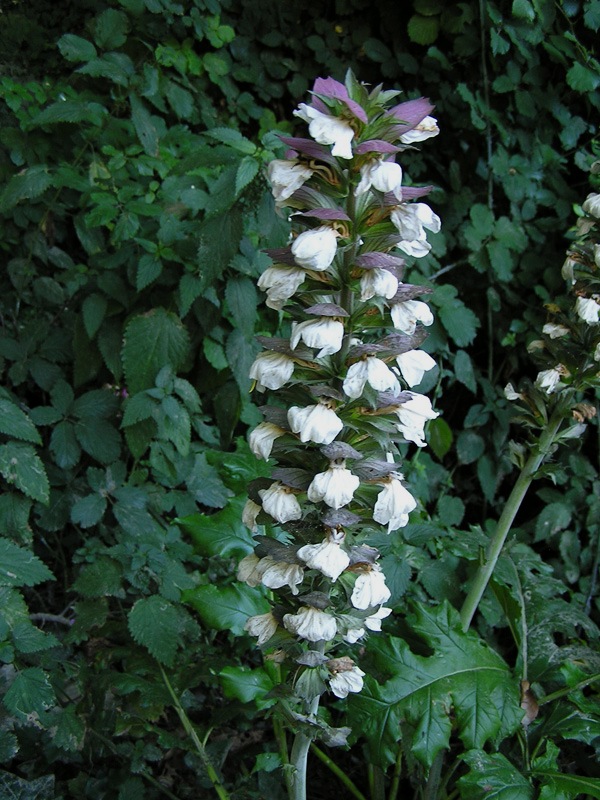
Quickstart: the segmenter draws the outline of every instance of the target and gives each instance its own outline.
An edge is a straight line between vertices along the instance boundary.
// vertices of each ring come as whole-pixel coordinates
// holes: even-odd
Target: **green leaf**
[[[436,41],[439,32],[440,24],[439,16],[424,16],[420,14],[415,14],[409,19],[407,29],[410,40],[421,45],[429,45]]]
[[[126,42],[128,29],[128,18],[123,12],[113,9],[107,9],[100,14],[96,19],[94,25],[94,40],[97,46],[102,49],[109,50],[117,49]]]
[[[27,539],[31,534],[31,530],[29,524],[29,516],[32,504],[31,499],[27,498],[20,493],[4,491],[0,496],[0,530],[6,535],[10,537],[14,537],[22,541]]]
[[[532,800],[534,793],[533,787],[525,777],[510,763],[506,757],[498,753],[490,755],[480,750],[475,750],[465,754],[464,759],[470,768],[470,772],[458,780],[462,800]]]
[[[15,438],[20,439],[37,444],[42,444],[41,439],[37,430],[27,415],[16,405],[8,400],[0,398],[0,432]]]
[[[542,780],[547,785],[558,791],[566,793],[571,798],[576,799],[583,795],[589,796],[600,800],[600,779],[591,777],[560,773],[549,770],[535,770],[534,774],[536,778]]]
[[[130,397],[126,400],[122,422],[122,427],[126,427],[131,426],[143,420],[152,419],[158,409],[158,403],[144,391]]]
[[[229,364],[241,393],[248,394],[250,387],[250,380],[248,376],[253,362],[260,349],[256,341],[245,336],[239,328],[234,328],[228,336],[226,344],[226,353]]]
[[[92,294],[85,298],[82,305],[82,312],[85,329],[89,338],[93,339],[100,327],[105,317],[108,305],[108,302],[105,296],[97,294]]]
[[[203,352],[208,362],[215,370],[220,371],[228,367],[228,363],[223,346],[208,337],[203,340]]]
[[[600,76],[597,70],[593,70],[579,63],[575,63],[568,71],[566,77],[568,85],[576,91],[583,93],[592,92],[596,90],[600,84]]]
[[[535,542],[544,540],[559,532],[568,528],[572,517],[572,511],[571,507],[563,503],[555,502],[547,505],[543,508],[536,522],[535,533]]]
[[[198,264],[203,290],[212,284],[228,268],[231,261],[238,251],[240,242],[243,232],[243,225],[241,213],[237,208],[230,211],[210,218],[200,224],[199,233]]]
[[[476,392],[477,386],[472,362],[470,356],[463,350],[458,350],[455,355],[454,369],[454,373],[457,380],[464,385],[474,393]]]
[[[93,77],[106,78],[120,86],[127,87],[135,73],[135,68],[130,58],[123,53],[113,52],[109,52],[101,57],[93,59],[83,66],[75,70],[79,73],[89,75]]]
[[[7,772],[0,772],[0,795],[7,800],[52,800],[56,797],[55,790],[55,779],[54,775],[49,775],[29,781]]]
[[[349,698],[350,724],[361,728],[381,767],[392,763],[396,754],[396,745],[399,735],[399,720],[404,719],[403,740],[422,764],[430,766],[438,752],[448,747],[453,727],[467,748],[482,747],[490,739],[513,732],[518,726],[522,717],[517,683],[503,660],[472,632],[463,634],[458,614],[447,602],[436,608],[417,606],[415,615],[408,620],[411,640],[421,641],[434,651],[430,657],[415,654],[404,640],[393,637],[370,639],[368,647],[375,669],[381,673],[380,684],[366,678],[367,692]]]
[[[106,596],[113,596],[120,597],[124,596],[122,585],[122,568],[117,562],[111,559],[101,556],[91,563],[83,566],[72,588],[86,598],[100,598]]]
[[[19,751],[19,744],[16,736],[9,731],[5,730],[0,730],[0,763],[5,763],[10,762]],[[0,797],[2,792],[6,790],[6,797],[19,797],[17,793],[10,794],[5,782],[7,773],[0,773]],[[9,778],[14,778],[18,781],[19,779],[10,774]],[[51,798],[54,798],[54,793],[52,793]]]
[[[219,677],[225,696],[231,699],[238,700],[243,703],[256,703],[257,708],[262,709],[269,708],[278,701],[273,697],[265,699],[265,695],[275,687],[273,680],[265,668],[261,667],[250,669],[246,667],[228,666],[221,670]]]
[[[84,393],[75,400],[72,407],[72,413],[79,418],[91,417],[104,419],[115,415],[118,409],[119,402],[113,391],[105,389],[96,389]]]
[[[93,458],[103,464],[110,464],[118,459],[121,451],[121,436],[111,423],[101,418],[85,417],[76,423],[74,430],[78,441],[82,449]]]
[[[18,546],[6,539],[0,538],[0,585],[9,586],[33,586],[45,581],[54,579],[53,574],[43,562],[29,550]]]
[[[512,15],[517,18],[532,22],[535,18],[535,10],[530,0],[513,0],[512,9]]]
[[[254,333],[254,328],[257,316],[258,297],[254,281],[244,276],[233,276],[228,279],[225,290],[225,295],[229,310],[237,328],[248,338]]]
[[[260,164],[256,158],[251,156],[246,156],[241,160],[237,169],[235,183],[235,192],[238,196],[246,186],[252,182],[258,173]]]
[[[65,122],[70,123],[79,123],[84,122],[89,125],[100,126],[108,113],[107,109],[99,103],[78,101],[60,100],[42,110],[32,121],[31,125],[40,126]],[[61,183],[67,186],[68,178],[64,172],[56,171],[57,179],[61,176]],[[74,176],[79,180],[79,174]],[[81,188],[72,186],[69,188]]]
[[[133,318],[126,327],[122,353],[122,357],[128,391],[133,394],[153,386],[157,373],[165,366],[170,365],[175,373],[180,369],[188,355],[190,345],[187,331],[176,315],[161,308],[154,308],[145,314]]]
[[[8,211],[18,204],[21,200],[37,198],[45,192],[52,184],[52,176],[49,174],[48,169],[45,165],[37,165],[29,168],[12,177],[6,185],[0,197],[0,212],[4,213]]]
[[[76,437],[73,424],[67,421],[60,421],[53,430],[50,441],[50,450],[54,458],[55,463],[62,469],[69,469],[77,464],[81,454],[81,450]]]
[[[128,626],[133,639],[139,644],[147,648],[151,655],[167,666],[172,666],[176,654],[179,641],[179,633],[180,617],[173,605],[167,600],[158,596],[151,596],[137,601],[132,608],[128,617]]]
[[[4,697],[4,704],[15,716],[24,721],[32,714],[42,717],[48,709],[52,708],[56,702],[56,698],[47,674],[41,669],[37,667],[31,667],[19,672],[10,686]]]
[[[432,299],[438,308],[439,319],[449,335],[460,348],[470,345],[475,338],[477,329],[480,325],[479,321],[475,314],[457,297],[458,291],[455,287],[448,284],[435,289]]]
[[[140,99],[137,95],[131,93],[130,98],[132,113],[132,121],[137,135],[147,155],[153,156],[157,156],[159,147],[159,137],[157,128],[150,113],[149,113]]]
[[[43,503],[47,503],[49,498],[49,484],[43,464],[32,446],[15,442],[9,442],[0,446],[0,473],[8,483],[15,486],[29,497]]]
[[[453,434],[451,429],[442,417],[438,417],[430,422],[428,428],[428,442],[431,448],[438,459],[442,459],[449,451],[453,441]]]
[[[459,463],[464,464],[469,464],[475,462],[483,455],[485,448],[485,443],[482,437],[478,434],[469,430],[464,430],[459,434],[456,445]]]
[[[206,459],[206,455],[202,453],[195,456],[194,465],[186,481],[188,490],[197,502],[208,507],[223,508],[232,494],[223,483],[215,467],[209,464]]]
[[[148,286],[158,278],[162,274],[163,268],[162,260],[151,254],[145,254],[139,259],[136,277],[136,287],[139,292]]]
[[[52,742],[54,746],[59,748],[68,752],[73,752],[80,751],[83,747],[86,730],[85,722],[82,718],[78,716],[73,705],[67,705],[61,709],[57,719],[54,724],[52,730]]]
[[[174,444],[178,452],[182,456],[186,456],[189,452],[191,437],[191,424],[190,417],[185,407],[174,396],[168,396],[162,400],[158,418],[158,434],[160,438],[169,440]]]
[[[266,613],[270,610],[270,604],[259,589],[242,584],[237,584],[230,586],[219,586],[213,584],[200,586],[183,594],[183,601],[193,607],[198,613],[204,623],[209,629],[222,630],[229,630],[236,635],[242,635],[248,617]]]
[[[465,512],[465,506],[463,502],[460,498],[446,495],[439,498],[437,509],[440,521],[444,526],[452,527],[460,525],[463,519]]]
[[[207,557],[221,555],[226,557],[233,556],[244,556],[253,550],[254,541],[250,532],[241,521],[243,507],[246,502],[245,498],[235,498],[229,502],[223,510],[210,515],[198,514],[178,519],[177,523],[191,536],[196,552]]]
[[[17,651],[23,653],[33,653],[42,651],[57,646],[59,643],[55,636],[47,633],[34,626],[29,620],[14,625],[12,632],[12,638]]]
[[[75,524],[85,528],[91,527],[97,524],[102,518],[107,506],[107,501],[105,497],[99,494],[92,494],[78,500],[73,505],[71,509],[71,521]]]
[[[210,129],[206,132],[206,136],[216,140],[221,143],[226,144],[237,151],[246,155],[252,155],[256,153],[256,145],[251,141],[245,137],[237,130],[233,128],[218,127]]]
[[[84,61],[89,61],[97,56],[97,52],[92,42],[76,35],[67,33],[62,36],[57,43],[59,49],[64,58],[71,62]]]

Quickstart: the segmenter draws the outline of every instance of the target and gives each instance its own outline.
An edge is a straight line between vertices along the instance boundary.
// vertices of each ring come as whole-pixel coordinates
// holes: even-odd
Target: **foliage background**
[[[272,733],[259,714],[274,680],[242,634],[245,617],[266,607],[264,598],[233,581],[236,560],[250,549],[250,537],[239,521],[246,484],[262,472],[244,443],[245,430],[261,418],[249,395],[248,368],[256,352],[254,334],[275,332],[278,316],[260,307],[255,281],[269,261],[260,249],[286,243],[287,223],[275,215],[262,167],[282,150],[271,130],[296,131],[291,112],[318,75],[341,78],[350,66],[361,80],[432,97],[443,134],[430,147],[412,153],[405,166],[411,180],[434,184],[430,202],[444,222],[430,256],[413,267],[406,280],[431,284],[436,323],[426,345],[442,365],[429,384],[441,415],[429,428],[430,447],[407,457],[406,474],[422,508],[404,534],[380,543],[398,614],[366,657],[376,671],[400,639],[441,647],[406,611],[416,599],[441,613],[444,601],[459,607],[465,582],[511,487],[510,436],[522,445],[527,433],[514,427],[501,387],[533,374],[526,347],[545,323],[546,307],[564,290],[560,270],[575,206],[587,195],[597,132],[600,74],[593,45],[600,23],[599,0],[468,2],[365,0],[245,4],[235,0],[120,0],[74,3],[12,0],[0,11],[0,222],[1,230],[0,425],[0,683],[4,712],[0,720],[1,782],[18,797],[139,798],[210,796],[209,781],[179,727],[158,665],[164,665],[193,722],[211,734],[209,752],[239,796],[282,796]],[[479,632],[520,675],[524,643],[509,633],[526,616],[529,678],[549,694],[597,672],[599,513],[597,423],[590,424],[587,437],[560,452],[519,518],[515,541],[479,618]],[[574,728],[592,699],[582,694],[544,723],[554,738],[569,740],[548,764],[595,777],[593,735]],[[374,771],[386,769],[393,752],[372,746],[384,728],[377,722],[364,752]],[[478,797],[476,759],[471,755],[460,797]],[[407,757],[418,785],[435,755],[436,745],[422,758]],[[356,758],[361,741],[343,763],[365,789]],[[493,758],[519,759],[515,743]],[[358,701],[349,719],[361,720]]]

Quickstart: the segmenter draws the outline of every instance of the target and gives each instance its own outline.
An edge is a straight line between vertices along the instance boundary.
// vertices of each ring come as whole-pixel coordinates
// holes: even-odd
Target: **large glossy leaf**
[[[231,630],[234,634],[239,635],[243,634],[245,624],[249,616],[267,613],[270,608],[270,604],[258,588],[253,588],[241,583],[233,585],[221,587],[214,585],[204,585],[184,593],[184,600],[196,610],[207,627],[217,630]]]
[[[183,527],[193,540],[196,551],[202,555],[210,557],[218,554],[224,556],[237,555],[242,556],[248,553],[253,549],[254,543],[250,532],[242,522],[242,511],[245,497],[232,499],[223,510],[211,515],[197,514],[177,520],[178,524]]]
[[[500,753],[489,755],[482,751],[476,750],[466,754],[464,759],[470,768],[470,772],[458,781],[461,800],[532,800],[534,793],[532,784]]]
[[[411,642],[430,655],[417,655],[405,640],[393,637],[374,637],[369,644],[373,670],[385,677],[379,686],[370,678],[366,678],[366,690],[352,697],[349,702],[351,726],[366,736],[373,756],[385,767],[395,758],[396,743],[400,737],[399,721],[403,720],[403,740],[422,764],[430,766],[437,753],[448,746],[451,733],[455,730],[467,748],[480,748],[491,739],[514,732],[524,714],[519,706],[518,683],[501,657],[474,634],[462,632],[457,612],[445,602],[437,608],[417,607],[415,614],[409,619]]]

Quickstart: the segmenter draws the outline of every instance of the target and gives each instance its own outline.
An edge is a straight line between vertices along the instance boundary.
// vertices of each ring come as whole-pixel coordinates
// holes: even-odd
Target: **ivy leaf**
[[[498,753],[490,755],[480,750],[474,750],[465,754],[464,759],[470,768],[470,772],[458,780],[462,800],[532,800],[534,793],[533,787],[525,777],[510,763],[506,757]]]
[[[37,430],[29,418],[17,405],[6,399],[0,399],[0,432],[15,438],[20,439],[37,444],[41,444],[41,439]]]
[[[30,551],[23,548],[6,539],[2,538],[0,542],[0,585],[17,586],[33,586],[45,581],[54,579],[53,574],[43,562]]]
[[[126,327],[122,353],[122,357],[128,391],[133,394],[152,387],[159,370],[170,364],[174,372],[181,368],[188,354],[190,346],[188,333],[178,317],[173,313],[161,308],[155,308],[145,314],[133,318]]]
[[[395,637],[372,639],[368,645],[376,666],[387,679],[379,685],[369,680],[369,692],[352,697],[349,703],[351,724],[361,728],[367,737],[373,753],[379,753],[380,765],[385,766],[393,761],[398,733],[397,723],[403,718],[403,738],[419,761],[426,766],[431,766],[436,754],[448,746],[453,726],[467,748],[482,747],[489,739],[515,731],[522,717],[517,684],[505,662],[472,632],[463,634],[457,612],[446,602],[434,609],[418,605],[415,615],[409,621],[413,636],[433,649],[433,656],[416,655],[405,641]]]
[[[178,633],[180,618],[174,606],[164,598],[156,595],[136,601],[128,616],[128,626],[132,636],[137,643],[147,648],[151,655],[167,666],[172,666],[175,658],[179,640]]]
[[[219,586],[212,584],[200,586],[183,594],[183,600],[195,609],[207,627],[218,630],[229,630],[236,635],[242,635],[248,617],[266,613],[270,610],[270,604],[259,589],[242,584],[237,584],[230,586]]]
[[[29,715],[34,714],[40,717],[55,704],[56,700],[53,688],[50,684],[48,676],[43,670],[37,667],[32,667],[20,671],[4,696],[4,704],[19,720],[26,720]]]
[[[47,504],[49,497],[49,483],[42,462],[31,445],[24,444],[17,442],[9,442],[0,446],[0,473],[8,483],[15,486],[29,497]]]

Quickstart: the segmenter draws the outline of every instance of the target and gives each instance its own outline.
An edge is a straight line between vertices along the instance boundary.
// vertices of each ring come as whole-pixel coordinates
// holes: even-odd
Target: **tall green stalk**
[[[539,441],[524,466],[511,492],[497,525],[496,530],[490,541],[484,562],[480,566],[462,607],[461,612],[462,627],[464,632],[468,630],[486,588],[492,576],[509,532],[525,496],[539,468],[549,454],[564,417],[564,411],[559,407],[555,411],[540,436]]]

